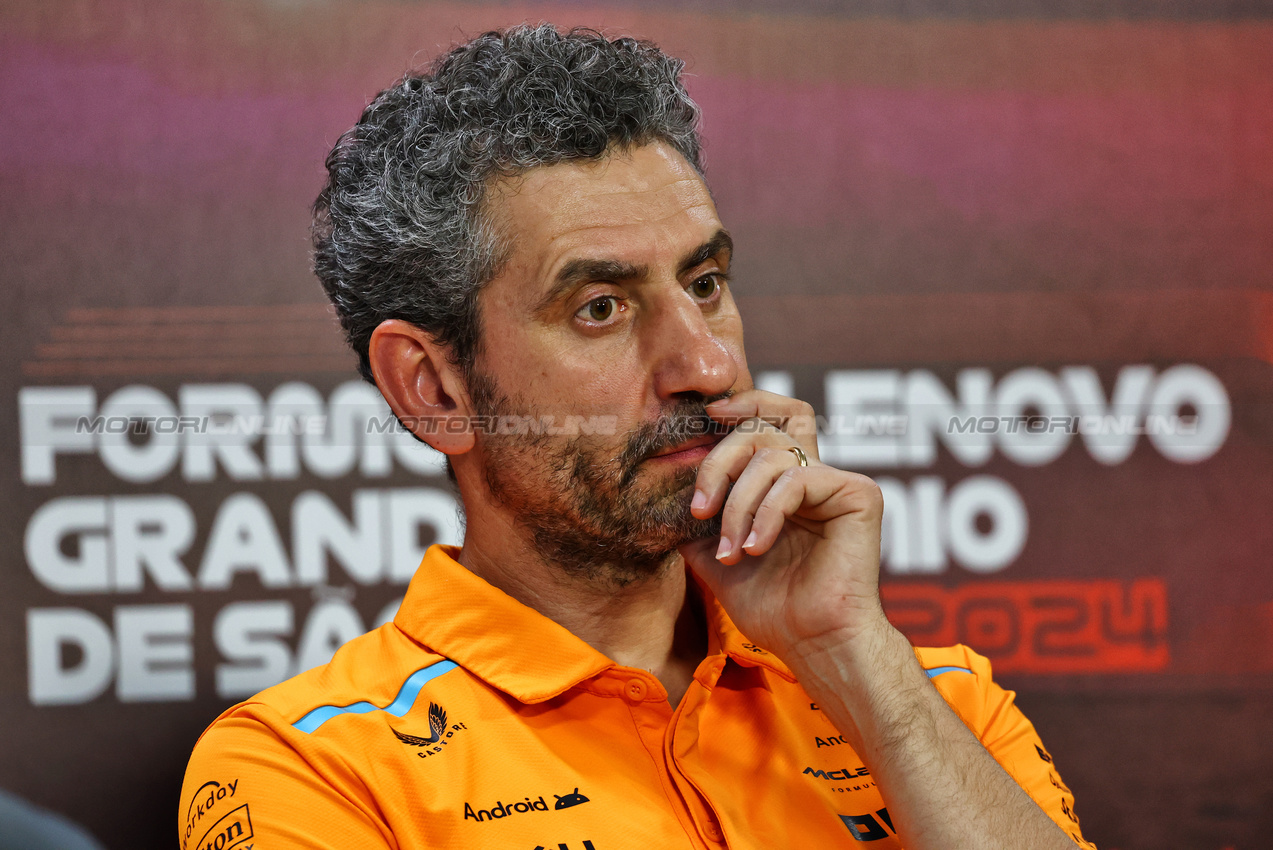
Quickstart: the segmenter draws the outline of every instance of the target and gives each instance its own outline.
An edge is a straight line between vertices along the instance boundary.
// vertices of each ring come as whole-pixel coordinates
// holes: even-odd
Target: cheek
[[[609,368],[603,365],[594,363],[588,367],[563,376],[565,382],[563,389],[580,409],[618,416],[621,420],[640,411],[644,381],[638,370],[624,369],[612,364]]]
[[[501,385],[511,392],[532,396],[557,379],[563,369],[563,360],[559,352],[544,340],[524,332],[524,328],[512,327],[508,324],[501,328],[484,328],[484,347],[483,366],[495,375]]]
[[[616,416],[620,422],[640,409],[644,380],[632,363],[598,356],[583,358],[556,356],[544,358],[527,356],[524,352],[511,366],[509,388],[543,412],[549,413]]]

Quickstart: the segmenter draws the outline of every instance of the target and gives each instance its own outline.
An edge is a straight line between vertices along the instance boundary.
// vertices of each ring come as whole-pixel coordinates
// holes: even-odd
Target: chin
[[[684,544],[713,537],[720,535],[721,521],[719,516],[706,519],[698,519],[690,516],[687,509],[682,516],[675,521],[665,523],[658,527],[648,528],[648,536],[643,547],[647,553],[669,553]]]

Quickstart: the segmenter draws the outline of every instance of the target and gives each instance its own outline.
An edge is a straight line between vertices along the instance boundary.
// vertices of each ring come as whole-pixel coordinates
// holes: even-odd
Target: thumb
[[[679,552],[690,567],[699,577],[705,581],[715,595],[720,590],[725,566],[714,557],[719,545],[719,537],[711,536],[706,538],[685,543],[678,547]]]

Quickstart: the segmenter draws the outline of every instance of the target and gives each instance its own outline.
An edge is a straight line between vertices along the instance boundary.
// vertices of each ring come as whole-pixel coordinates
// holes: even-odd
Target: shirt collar
[[[525,703],[545,702],[578,684],[618,665],[562,626],[496,588],[457,562],[458,547],[431,545],[413,578],[393,623],[409,637],[453,661],[491,685]],[[709,630],[709,656],[725,655],[743,666],[768,668],[788,681],[795,681],[789,670],[773,655],[751,644],[734,626],[710,592],[695,576],[694,581],[702,597]]]
[[[770,652],[750,642],[737,628],[702,579],[691,570],[687,570],[703,601],[705,615],[708,623],[709,643],[709,656],[722,654],[743,666],[768,669],[787,681],[795,682],[796,678],[785,664]]]

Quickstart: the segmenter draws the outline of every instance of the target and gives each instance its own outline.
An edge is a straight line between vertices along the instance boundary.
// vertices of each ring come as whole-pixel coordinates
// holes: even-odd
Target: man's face
[[[484,347],[469,387],[478,414],[546,417],[561,425],[567,416],[581,417],[585,427],[578,435],[479,435],[477,449],[491,495],[530,533],[541,556],[571,572],[622,584],[658,571],[678,544],[714,533],[714,523],[693,519],[688,511],[698,465],[720,435],[708,433],[703,403],[752,386],[743,351],[741,322],[727,283],[731,245],[704,184],[689,164],[668,145],[655,143],[594,162],[575,162],[538,168],[495,187],[487,210],[513,249],[506,266],[480,295]]]

